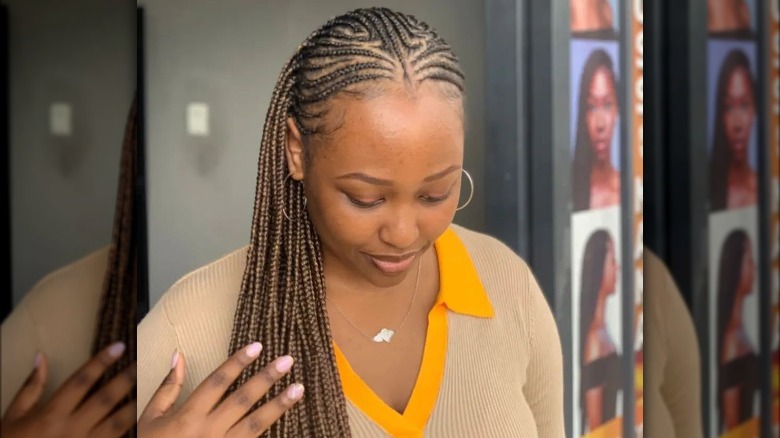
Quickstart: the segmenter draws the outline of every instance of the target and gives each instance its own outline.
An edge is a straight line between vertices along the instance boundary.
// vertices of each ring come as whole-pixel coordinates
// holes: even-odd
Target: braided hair
[[[319,239],[307,215],[302,184],[288,178],[285,151],[288,118],[292,118],[304,141],[314,135],[327,134],[323,121],[333,97],[339,94],[359,98],[387,84],[400,83],[409,88],[427,81],[435,82],[447,95],[463,98],[464,76],[451,49],[431,27],[412,16],[381,8],[357,9],[332,19],[307,37],[283,68],[273,92],[265,123],[261,144],[250,242],[245,270],[235,315],[229,354],[258,339],[265,345],[260,358],[247,368],[231,388],[232,392],[259,371],[263,365],[284,354],[291,354],[296,360],[296,366],[259,403],[266,403],[291,382],[302,382],[307,390],[303,401],[274,424],[266,434],[283,437],[341,437],[350,435],[345,399],[337,369],[326,307],[324,271]]]

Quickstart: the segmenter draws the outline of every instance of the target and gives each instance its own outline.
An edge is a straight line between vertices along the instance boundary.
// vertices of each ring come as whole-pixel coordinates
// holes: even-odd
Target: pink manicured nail
[[[262,349],[262,345],[258,342],[254,342],[247,347],[246,352],[247,356],[251,357],[249,358],[254,358],[258,357]]]
[[[122,342],[116,342],[109,347],[108,352],[109,355],[114,358],[118,358],[125,350],[125,344]]]
[[[296,400],[302,397],[304,390],[304,389],[303,385],[299,384],[295,383],[297,384],[294,384],[288,389],[287,394],[290,399]]]
[[[178,351],[175,351],[172,357],[171,364],[171,369],[175,368],[176,364],[177,364],[179,359],[179,355]]]
[[[42,354],[39,352],[37,352],[34,361],[34,368],[38,368],[40,365],[42,361]]]
[[[284,356],[275,363],[275,367],[277,371],[281,373],[285,373],[289,371],[292,366],[294,361],[291,356]]]

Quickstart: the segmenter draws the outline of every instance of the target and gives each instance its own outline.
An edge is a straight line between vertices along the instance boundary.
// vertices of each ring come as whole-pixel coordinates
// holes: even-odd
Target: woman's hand
[[[89,391],[112,364],[121,356],[125,349],[124,343],[115,343],[101,351],[78,370],[59,388],[48,403],[40,409],[35,408],[43,392],[48,373],[48,364],[45,356],[39,353],[36,359],[36,367],[8,407],[0,427],[0,435],[6,438],[29,437],[41,438],[68,437],[120,437],[133,427],[136,408],[135,399],[116,410],[117,404],[128,396],[136,382],[136,363],[132,364],[85,400]]]
[[[172,369],[150,400],[138,422],[138,437],[174,437],[178,438],[201,437],[257,437],[265,431],[303,397],[303,385],[293,384],[270,402],[249,412],[257,401],[279,380],[288,373],[294,361],[289,355],[278,358],[250,379],[220,403],[222,397],[244,368],[256,360],[261,350],[260,343],[253,343],[237,352],[229,358],[197,387],[178,410],[172,409],[184,383],[185,365],[183,354],[175,353],[172,362]]]

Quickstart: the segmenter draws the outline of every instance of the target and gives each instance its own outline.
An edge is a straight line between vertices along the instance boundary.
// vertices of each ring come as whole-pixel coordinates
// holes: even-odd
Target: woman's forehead
[[[433,157],[462,152],[464,134],[462,102],[444,98],[439,93],[422,90],[416,93],[392,92],[361,99],[348,97],[334,98],[328,107],[326,121],[328,134],[315,139],[315,150],[325,146],[328,156],[342,160],[367,156],[378,158],[391,158],[398,155],[427,155]],[[402,161],[404,156],[398,156]]]

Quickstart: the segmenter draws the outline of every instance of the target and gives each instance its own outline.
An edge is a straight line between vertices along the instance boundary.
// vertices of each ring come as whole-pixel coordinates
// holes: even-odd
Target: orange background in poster
[[[633,245],[634,251],[635,287],[635,311],[634,318],[635,324],[636,372],[635,385],[637,406],[643,406],[643,380],[642,376],[643,368],[642,342],[643,296],[643,147],[643,0],[632,0],[632,30],[631,34],[632,54],[632,85],[630,90],[633,119],[632,143],[633,147],[633,176],[634,238]],[[639,429],[643,424],[643,415],[637,415],[635,425]]]

